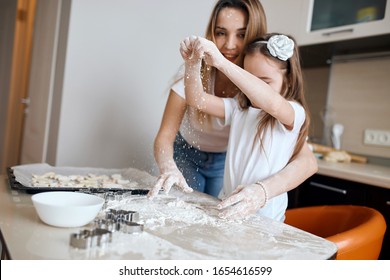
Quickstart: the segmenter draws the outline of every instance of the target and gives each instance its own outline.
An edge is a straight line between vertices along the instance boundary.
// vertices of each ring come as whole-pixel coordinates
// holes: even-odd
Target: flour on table
[[[166,195],[161,195],[151,200],[144,196],[132,196],[120,201],[110,201],[106,208],[119,209],[138,212],[140,216],[140,223],[144,224],[144,229],[155,229],[161,227],[166,227],[171,225],[175,225],[175,227],[184,227],[195,224],[200,225],[204,225],[209,224],[215,226],[221,225],[221,219],[217,216],[218,210],[214,209],[212,205],[202,204],[187,202],[177,197]]]

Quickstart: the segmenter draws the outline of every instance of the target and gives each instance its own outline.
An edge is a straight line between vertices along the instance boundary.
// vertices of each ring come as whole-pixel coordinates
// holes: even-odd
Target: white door
[[[5,111],[2,115],[1,130],[2,130],[1,153],[1,160],[0,164],[1,170],[1,174],[5,173],[6,167],[15,165],[20,162],[20,151],[23,134],[23,128],[25,117],[25,105],[23,104],[28,98],[28,86],[31,55],[32,37],[33,35],[36,1],[34,0],[18,0],[15,6],[11,6],[9,2],[5,1],[0,3],[1,6],[6,8],[4,15],[9,17],[6,21],[7,24],[1,32],[7,34],[13,34],[12,39],[12,43],[6,42],[10,45],[3,50],[12,58],[7,68],[2,68],[2,71],[8,71],[0,73],[8,85],[5,87],[1,97],[5,104],[0,107]],[[11,36],[7,36],[8,40]],[[14,21],[14,26],[11,22]]]
[[[21,156],[21,164],[32,163],[46,162],[54,164],[53,160],[48,160],[48,150],[50,135],[50,129],[55,135],[55,128],[53,115],[53,104],[56,100],[54,93],[56,90],[56,84],[60,79],[55,75],[62,71],[55,71],[59,67],[58,56],[58,45],[60,40],[61,24],[61,16],[63,9],[63,1],[59,0],[41,0],[37,2],[37,6],[34,36],[29,88],[29,104],[24,127]]]

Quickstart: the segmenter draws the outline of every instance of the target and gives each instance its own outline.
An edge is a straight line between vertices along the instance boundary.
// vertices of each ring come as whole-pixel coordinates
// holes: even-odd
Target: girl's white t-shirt
[[[305,120],[305,112],[302,106],[295,102],[290,102],[295,112],[295,118],[293,130],[287,130],[284,125],[277,121],[273,130],[268,129],[265,133],[263,139],[263,144],[264,150],[260,148],[259,141],[253,146],[255,136],[257,131],[258,115],[262,110],[251,107],[246,110],[240,109],[236,99],[228,98],[224,98],[225,110],[225,125],[230,125],[230,132],[225,167],[224,185],[220,195],[221,198],[228,197],[240,184],[252,184],[259,180],[264,179],[276,173],[285,167],[291,157],[294,150],[300,129]],[[287,192],[280,195],[269,200],[266,206],[259,210],[259,214],[281,221],[284,221],[284,214],[287,207]]]
[[[190,144],[201,151],[208,152],[225,152],[227,148],[230,127],[223,124],[222,120],[215,117],[208,117],[210,118],[198,121],[198,115],[193,107],[188,106],[184,116],[179,130],[184,139]],[[184,79],[181,79],[173,85],[171,89],[178,95],[184,99],[185,99],[184,83]],[[214,82],[215,80],[214,75],[212,75],[210,88],[214,89]],[[214,94],[214,90],[212,90],[211,94]]]

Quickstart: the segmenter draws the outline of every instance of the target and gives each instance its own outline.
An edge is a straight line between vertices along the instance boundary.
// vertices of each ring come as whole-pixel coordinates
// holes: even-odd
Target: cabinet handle
[[[355,30],[353,28],[349,28],[347,29],[346,29],[334,31],[322,33],[323,36],[331,36],[335,34],[344,33],[351,33]]]
[[[324,189],[335,192],[340,193],[345,195],[347,194],[347,190],[337,188],[322,184],[314,182],[310,182],[310,185],[316,187]]]

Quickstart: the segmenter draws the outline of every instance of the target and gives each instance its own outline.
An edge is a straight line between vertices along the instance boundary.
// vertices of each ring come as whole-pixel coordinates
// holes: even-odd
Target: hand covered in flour
[[[193,191],[193,189],[188,186],[185,179],[180,171],[176,167],[166,171],[159,176],[156,183],[152,189],[149,192],[147,196],[149,199],[153,199],[159,192],[162,188],[167,194],[173,186],[175,186],[181,190],[185,192],[189,193]]]
[[[203,56],[203,53],[198,51],[194,48],[194,43],[197,38],[196,36],[192,36],[190,37],[186,37],[180,44],[180,53],[182,57],[187,63],[190,62],[200,62]]]
[[[183,58],[185,60],[197,61],[203,58],[208,65],[216,67],[220,65],[224,58],[220,52],[215,44],[211,41],[204,38],[195,36],[185,38],[180,45],[180,51]]]
[[[225,199],[218,205],[218,209],[225,209],[218,216],[222,218],[235,219],[242,219],[254,214],[261,208],[265,205],[267,199],[265,190],[260,185],[256,184],[252,184],[250,185],[240,185],[229,197]]]

